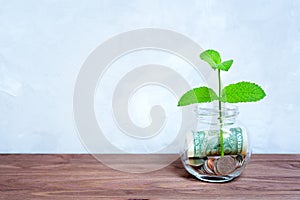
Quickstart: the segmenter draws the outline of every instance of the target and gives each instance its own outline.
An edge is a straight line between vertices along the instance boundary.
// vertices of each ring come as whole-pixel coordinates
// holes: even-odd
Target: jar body
[[[186,170],[200,180],[210,182],[226,182],[232,180],[240,175],[250,159],[251,151],[250,143],[247,130],[241,123],[236,120],[238,113],[237,107],[226,107],[220,111],[218,108],[196,108],[196,114],[198,118],[198,125],[196,130],[192,130],[186,135],[184,149],[181,155],[182,162]]]

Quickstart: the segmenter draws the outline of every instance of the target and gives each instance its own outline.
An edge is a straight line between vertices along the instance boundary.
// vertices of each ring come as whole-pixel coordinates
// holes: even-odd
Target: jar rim
[[[198,104],[194,110],[194,112],[199,116],[212,116],[219,115],[220,111],[218,105],[216,104]],[[238,106],[230,104],[226,104],[222,103],[222,105],[221,112],[223,117],[228,118],[237,116],[239,113],[239,111]]]
[[[212,103],[205,103],[201,104],[198,104],[196,107],[196,109],[211,110],[215,110],[219,111],[219,109],[218,104]],[[221,112],[222,110],[226,110],[237,111],[238,110],[238,106],[231,104],[226,103],[222,103],[222,104],[221,108],[222,106]]]

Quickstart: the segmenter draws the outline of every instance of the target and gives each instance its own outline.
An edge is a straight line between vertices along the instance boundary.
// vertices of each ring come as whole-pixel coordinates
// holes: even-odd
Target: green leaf
[[[224,102],[232,103],[247,102],[255,102],[260,100],[263,99],[266,95],[263,89],[258,85],[254,83],[248,82],[239,82],[237,83],[228,85],[222,90],[222,94],[221,101]]]
[[[233,60],[228,60],[221,63],[221,57],[219,53],[217,51],[210,49],[205,51],[200,54],[200,58],[208,63],[213,69],[217,69],[225,71],[228,71],[232,64],[233,64]]]
[[[220,64],[218,64],[217,68],[224,71],[228,71],[232,64],[233,64],[233,60],[229,60],[225,61]]]
[[[219,65],[221,63],[221,59],[220,55],[217,51],[210,49],[205,51],[200,54],[200,58],[208,63],[213,69],[217,69],[218,67],[218,63]]]
[[[214,91],[210,88],[204,86],[204,87],[195,88],[185,93],[180,99],[178,103],[178,106],[184,106],[192,104],[199,103],[211,102],[215,100],[218,100],[218,97]]]

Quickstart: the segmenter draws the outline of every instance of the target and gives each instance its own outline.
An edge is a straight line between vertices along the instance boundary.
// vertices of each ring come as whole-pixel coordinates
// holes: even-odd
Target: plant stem
[[[220,69],[218,69],[218,78],[219,88],[218,86],[219,94],[218,106],[219,108],[219,122],[220,130],[219,139],[220,145],[221,157],[224,157],[224,143],[223,132],[222,127],[223,129],[222,113],[221,94],[222,96],[221,91],[221,82]]]

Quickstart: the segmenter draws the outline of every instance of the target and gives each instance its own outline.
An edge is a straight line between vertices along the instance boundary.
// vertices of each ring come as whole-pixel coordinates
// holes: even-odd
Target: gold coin
[[[204,171],[208,174],[210,174],[214,175],[215,174],[213,170],[208,167],[208,161],[207,159],[203,166]]]
[[[205,160],[198,158],[194,157],[190,157],[192,158],[189,158],[188,163],[190,165],[196,167],[202,166],[205,162]]]
[[[211,158],[210,157],[207,161],[207,167],[208,165],[209,169],[214,170],[214,168],[213,164],[215,159]]]

